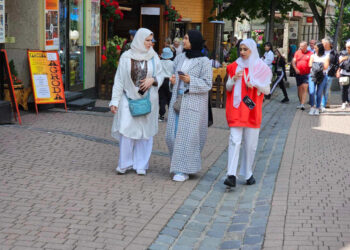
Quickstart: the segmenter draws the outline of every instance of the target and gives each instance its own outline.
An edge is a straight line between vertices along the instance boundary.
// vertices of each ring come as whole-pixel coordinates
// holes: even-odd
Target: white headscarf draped
[[[260,59],[256,44],[253,39],[248,38],[243,40],[240,45],[244,44],[246,46],[250,49],[251,53],[248,59],[244,59],[240,57],[235,61],[238,65],[236,72],[241,71],[248,67],[249,72],[249,80],[252,85],[257,88],[265,88],[271,83],[272,73],[270,68]],[[241,95],[242,83],[242,78],[240,78],[235,82],[234,92],[234,96],[233,107],[238,108],[242,99]]]
[[[150,30],[145,28],[141,28],[139,29],[138,29],[131,44],[131,48],[125,56],[128,56],[135,60],[141,61],[144,60],[149,60],[156,55],[157,55],[153,48],[151,47],[148,51],[146,48],[144,44],[145,40],[148,36],[152,35],[154,33]]]

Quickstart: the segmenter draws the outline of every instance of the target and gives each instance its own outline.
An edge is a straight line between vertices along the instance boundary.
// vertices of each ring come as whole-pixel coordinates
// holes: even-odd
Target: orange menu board
[[[59,58],[57,51],[32,51],[28,50],[28,57],[31,76],[32,85],[36,107],[37,111],[37,104],[43,104],[64,103],[66,107],[66,102],[64,93],[64,89]]]

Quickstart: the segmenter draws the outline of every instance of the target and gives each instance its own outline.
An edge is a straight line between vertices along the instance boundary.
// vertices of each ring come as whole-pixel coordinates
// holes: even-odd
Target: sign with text
[[[66,106],[66,102],[64,92],[64,88],[62,78],[59,56],[56,51],[32,51],[28,50],[28,57],[30,70],[35,103],[37,112],[37,104],[47,104],[62,103]]]
[[[313,23],[313,17],[306,17],[306,22],[309,23]]]
[[[57,0],[45,0],[45,49],[48,50],[58,50],[59,48],[59,1]]]

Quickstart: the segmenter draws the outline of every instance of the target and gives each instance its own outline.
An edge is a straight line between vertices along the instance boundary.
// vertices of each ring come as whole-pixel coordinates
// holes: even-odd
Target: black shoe
[[[234,175],[230,175],[229,177],[228,175],[224,182],[224,184],[230,187],[235,187],[236,185],[236,177]]]
[[[269,100],[271,98],[271,94],[267,94],[269,95],[265,95],[265,98]]]
[[[287,98],[283,98],[285,99],[281,100],[281,103],[288,103],[289,101],[289,99]]]
[[[159,116],[159,121],[163,122],[165,120],[164,116]]]
[[[247,185],[252,185],[256,183],[256,181],[253,176],[253,174],[246,182]]]

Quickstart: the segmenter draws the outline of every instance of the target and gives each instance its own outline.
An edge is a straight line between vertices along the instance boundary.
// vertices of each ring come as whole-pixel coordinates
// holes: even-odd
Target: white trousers
[[[147,170],[149,166],[149,161],[152,151],[153,141],[153,137],[146,139],[133,139],[120,135],[119,143],[120,149],[119,161],[118,164],[120,169],[124,169],[133,166],[133,170]]]
[[[230,132],[228,152],[228,168],[227,175],[232,175],[237,176],[237,170],[239,159],[240,149],[242,141],[242,136],[244,141],[243,145],[241,165],[240,166],[240,171],[239,175],[244,176],[247,181],[252,175],[252,168],[258,143],[260,128],[230,127]]]

